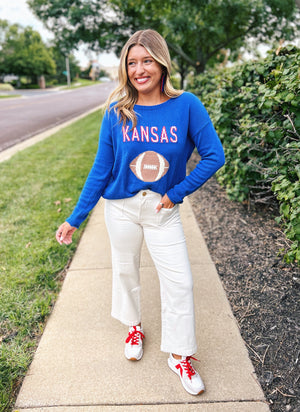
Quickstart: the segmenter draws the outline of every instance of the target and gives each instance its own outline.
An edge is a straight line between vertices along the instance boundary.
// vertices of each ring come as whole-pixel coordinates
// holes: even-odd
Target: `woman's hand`
[[[56,240],[61,244],[65,243],[64,244],[68,245],[72,243],[72,236],[76,229],[76,228],[71,226],[68,222],[64,222],[58,229],[56,233]]]
[[[157,205],[156,210],[157,214],[162,208],[170,209],[174,207],[174,204],[168,197],[166,193],[161,199],[160,203]]]

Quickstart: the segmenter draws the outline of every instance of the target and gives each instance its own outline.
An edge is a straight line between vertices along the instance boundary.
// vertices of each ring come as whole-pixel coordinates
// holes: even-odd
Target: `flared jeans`
[[[130,198],[105,201],[105,220],[111,243],[113,276],[112,281],[112,316],[128,326],[135,326],[141,322],[140,294],[140,257],[142,244],[144,239],[158,274],[160,285],[162,332],[161,337],[161,350],[183,356],[193,355],[197,349],[195,334],[195,325],[193,291],[193,280],[179,210],[179,205],[175,205],[172,209],[162,208],[157,214],[155,210],[161,199],[161,195],[149,190],[145,190]]]

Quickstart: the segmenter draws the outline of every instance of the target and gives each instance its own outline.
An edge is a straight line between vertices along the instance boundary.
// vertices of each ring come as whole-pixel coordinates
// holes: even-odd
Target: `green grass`
[[[83,228],[75,232],[73,244],[69,246],[60,246],[55,239],[56,229],[72,211],[94,159],[97,148],[101,114],[96,112],[64,129],[40,143],[16,155],[9,160],[0,164],[0,342],[0,411],[10,411],[15,401],[16,393],[32,359],[38,341],[61,286],[65,268],[73,255]]]
[[[21,95],[16,94],[14,95],[0,95],[0,99],[7,98],[14,98],[21,97]]]
[[[72,89],[89,86],[100,84],[101,82],[97,80],[98,81],[92,81],[92,80],[77,78],[79,79],[74,79],[71,83],[70,87],[68,87],[67,83],[55,85],[54,87],[59,87],[65,89]]]

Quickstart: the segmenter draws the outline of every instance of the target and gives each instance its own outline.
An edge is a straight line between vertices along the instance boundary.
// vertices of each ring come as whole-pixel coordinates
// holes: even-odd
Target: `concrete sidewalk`
[[[196,222],[189,202],[186,198],[181,208],[181,214],[188,245],[194,280],[194,289],[196,312],[198,351],[196,355],[201,363],[194,362],[206,385],[206,393],[196,397],[185,392],[178,377],[167,366],[167,354],[160,352],[160,303],[158,279],[152,261],[144,247],[141,265],[143,328],[146,336],[143,359],[138,362],[130,362],[124,358],[124,342],[128,328],[110,317],[111,289],[111,271],[110,248],[103,217],[104,202],[100,201],[94,210],[73,260],[54,310],[48,322],[31,366],[19,394],[15,408],[21,412],[48,412],[151,411],[255,412],[269,411],[249,357],[221,283]]]

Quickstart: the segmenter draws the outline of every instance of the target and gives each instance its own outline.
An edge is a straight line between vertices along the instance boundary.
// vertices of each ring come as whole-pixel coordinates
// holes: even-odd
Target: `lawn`
[[[21,97],[21,95],[15,94],[13,95],[0,95],[0,99],[9,98],[14,98]]]
[[[53,85],[53,87],[59,87],[62,89],[69,89],[67,90],[73,89],[100,84],[101,83],[99,80],[93,81],[88,79],[78,78],[79,79],[75,79],[71,82],[70,87],[69,87],[67,83]]]
[[[55,239],[56,229],[72,211],[93,161],[97,148],[101,114],[97,111],[34,146],[19,153],[6,162],[0,163],[0,348],[0,412],[10,411],[14,403],[17,391],[30,363],[48,317],[59,292],[67,265],[74,253],[84,226],[75,233],[73,244],[69,246],[60,246]]]

